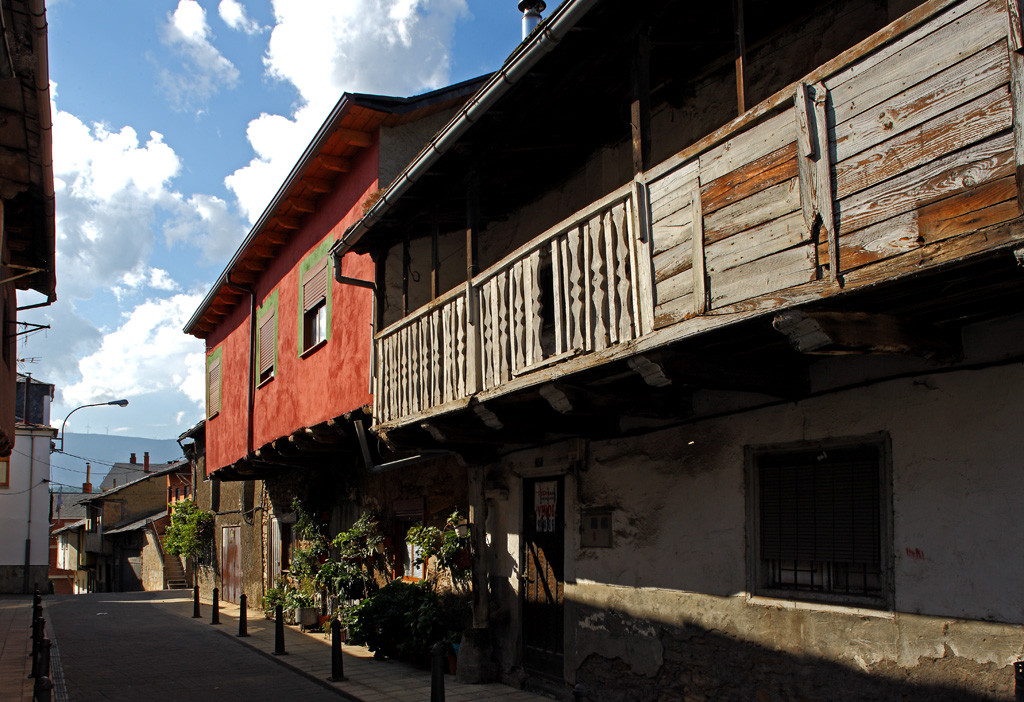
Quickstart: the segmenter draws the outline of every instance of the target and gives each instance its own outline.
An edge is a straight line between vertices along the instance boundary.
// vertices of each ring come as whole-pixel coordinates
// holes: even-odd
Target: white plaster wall
[[[50,432],[28,432],[18,429],[10,461],[10,476],[9,487],[0,489],[0,565],[24,565],[25,540],[28,534],[29,501],[31,493],[31,543],[30,564],[47,566],[49,556],[49,500],[48,483],[50,470],[49,453]],[[30,457],[33,453],[33,434],[34,438],[34,463],[32,470],[30,490]]]

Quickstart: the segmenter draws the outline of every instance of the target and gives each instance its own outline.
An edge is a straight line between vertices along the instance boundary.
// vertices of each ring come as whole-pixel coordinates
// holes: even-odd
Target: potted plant
[[[417,525],[410,528],[406,537],[407,542],[416,546],[418,551],[416,562],[417,566],[433,559],[435,565],[435,576],[439,570],[448,570],[453,584],[467,582],[471,576],[471,562],[466,541],[469,534],[469,526],[465,518],[456,510],[448,518],[443,528],[432,526]]]

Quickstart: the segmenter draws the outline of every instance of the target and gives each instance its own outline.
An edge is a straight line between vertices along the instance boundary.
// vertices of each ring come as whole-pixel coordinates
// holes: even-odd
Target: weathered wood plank
[[[585,334],[584,330],[586,317],[585,307],[586,301],[585,297],[583,237],[581,228],[575,227],[569,231],[566,239],[570,262],[568,270],[570,287],[569,302],[569,338],[570,348],[581,350],[585,347]]]
[[[464,397],[467,393],[468,380],[467,375],[468,366],[467,359],[467,337],[466,300],[465,296],[459,296],[454,302],[455,313],[453,316],[456,323],[455,328],[456,340],[456,372],[458,381],[456,392],[456,397]]]
[[[818,156],[815,120],[812,97],[810,93],[810,87],[804,83],[798,83],[795,92],[795,110],[797,131],[798,165],[800,200],[806,230],[810,233],[815,231],[817,220],[815,184],[815,160]]]
[[[643,173],[634,177],[631,201],[627,200],[627,208],[629,213],[631,250],[633,255],[634,291],[637,306],[635,319],[638,334],[644,334],[653,331],[654,306],[653,254],[652,243],[652,225],[649,204],[649,192]]]
[[[1005,133],[936,160],[896,177],[878,184],[839,201],[840,215],[839,232],[846,234],[949,196],[958,192],[1014,173],[1012,133]]]
[[[924,123],[992,91],[1009,82],[1009,68],[1005,43],[999,41],[984,50],[897,94],[876,107],[842,123],[835,128],[834,147],[837,162],[842,162],[855,154],[871,148],[902,132]]]
[[[682,273],[668,278],[658,284],[657,291],[657,295],[658,305],[662,305],[673,300],[685,295],[692,295],[694,288],[694,275],[687,270]],[[693,309],[689,310],[692,314]]]
[[[651,205],[651,221],[655,225],[674,215],[689,204],[689,192],[699,187],[699,180],[694,178],[687,181],[680,182],[679,186]]]
[[[962,192],[953,196],[860,230],[840,238],[841,256],[846,268],[857,268],[908,252],[914,249],[1015,218],[1018,214],[1016,180],[1014,176],[1008,176]]]
[[[513,375],[526,365],[526,326],[525,313],[526,303],[524,279],[524,266],[523,261],[516,261],[510,272],[511,285],[512,337],[513,360],[512,369]]]
[[[692,214],[690,210],[690,204],[688,201],[687,205],[669,218],[664,219],[661,223],[654,225],[652,237],[654,246],[653,250],[655,256],[676,246],[684,241],[689,241],[692,230]]]
[[[455,368],[455,342],[453,318],[453,306],[449,304],[441,309],[444,334],[444,359],[443,363],[444,377],[444,402],[449,402],[455,398],[456,377]]]
[[[795,117],[791,107],[757,125],[757,127],[741,133],[722,144],[700,155],[700,180],[702,184],[709,183],[722,176],[764,156],[784,147],[795,139],[793,126]]]
[[[1014,161],[1017,174],[1018,202],[1024,206],[1024,55],[1024,28],[1021,24],[1022,20],[1022,11],[1020,0],[1007,0],[1008,47],[1009,71],[1009,83],[1013,107]]]
[[[695,188],[692,192],[691,210],[693,217],[692,229],[693,233],[691,240],[692,246],[692,285],[694,306],[693,311],[696,315],[704,314],[708,308],[708,286],[705,258],[706,237],[705,232],[705,224],[700,190]]]
[[[618,343],[618,328],[619,302],[617,295],[615,244],[617,234],[615,230],[615,216],[614,209],[604,212],[602,219],[602,225],[604,233],[604,247],[602,254],[605,265],[608,292],[607,307],[608,321],[607,328],[609,343],[613,344]]]
[[[796,141],[785,146],[724,175],[701,187],[702,204],[706,216],[723,207],[741,200],[767,188],[795,177],[798,173],[796,157],[797,153]]]
[[[834,194],[832,180],[832,162],[829,146],[829,134],[827,108],[829,95],[823,84],[819,83],[814,86],[814,108],[815,126],[817,133],[817,157],[815,165],[815,208],[820,219],[820,224],[828,244],[829,278],[835,282],[840,279],[840,267],[834,207]],[[820,262],[816,257],[816,251],[812,246],[812,251],[815,255],[814,267],[816,272]]]
[[[832,93],[836,125],[878,105],[883,101],[989,46],[1006,34],[1006,20],[997,0],[990,0],[981,6],[922,36],[918,40],[875,62],[874,57],[851,73],[848,80],[838,83],[834,80],[827,80],[826,85]]]
[[[661,200],[682,188],[687,189],[685,184],[697,181],[699,169],[699,161],[695,159],[678,167],[673,170],[647,183],[650,203],[653,209],[654,203]]]
[[[705,217],[704,222],[704,240],[709,244],[750,228],[800,209],[799,178],[792,178],[785,182],[769,188]]]
[[[938,157],[964,148],[1012,127],[1013,111],[1008,88],[1003,86],[980,98],[922,125],[911,129],[847,160],[836,166],[837,197],[842,198],[882,181],[922,165]]]
[[[815,267],[816,258],[813,245],[805,244],[710,276],[709,280],[711,303],[714,307],[723,306],[783,289],[816,279],[817,273]]]
[[[535,250],[528,260],[528,276],[531,288],[531,292],[529,297],[530,303],[529,324],[530,328],[529,339],[530,346],[529,351],[530,365],[543,359],[542,339],[543,317],[543,311],[542,289],[540,277],[541,271],[541,250]]]
[[[798,211],[727,238],[710,244],[706,246],[706,263],[709,274],[719,273],[755,260],[766,257],[785,249],[810,241],[810,234],[804,226],[802,213]]]
[[[553,310],[555,341],[555,354],[562,354],[565,350],[565,340],[563,306],[563,293],[561,255],[561,238],[552,240],[550,253],[552,284],[552,298],[551,302]]]
[[[693,246],[688,237],[687,239],[671,249],[655,257],[655,280],[659,283],[682,272],[690,269],[692,265]]]
[[[624,204],[622,242],[628,253],[627,284],[629,288],[631,327],[630,334],[633,339],[643,333],[644,315],[643,305],[646,297],[641,291],[646,284],[645,278],[651,275],[651,284],[653,285],[652,259],[648,248],[638,236],[637,220],[635,209],[634,200],[627,200]],[[642,251],[645,257],[643,264],[646,268],[646,274],[637,258]],[[653,319],[653,303],[649,314]]]
[[[635,265],[633,260],[631,243],[630,220],[626,204],[624,203],[613,210],[615,228],[614,235],[613,263],[615,268],[615,282],[618,302],[617,335],[617,342],[627,341],[634,338],[634,322],[636,315],[635,285],[632,278]]]
[[[692,291],[690,292],[657,305],[655,309],[655,328],[658,329],[665,327],[685,319],[693,317],[694,304]]]
[[[603,239],[605,235],[602,216],[598,215],[591,220],[588,230],[588,235],[590,258],[590,287],[591,303],[588,307],[591,313],[591,323],[587,326],[590,330],[593,350],[600,350],[606,347],[608,343],[606,312],[607,281],[604,268]]]

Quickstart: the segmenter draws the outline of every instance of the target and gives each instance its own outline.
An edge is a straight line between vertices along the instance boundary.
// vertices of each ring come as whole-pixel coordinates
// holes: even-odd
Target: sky
[[[344,91],[410,96],[494,71],[521,40],[521,16],[512,0],[51,0],[47,1],[57,227],[57,303],[18,315],[22,321],[51,327],[22,336],[18,345],[19,370],[56,386],[52,423],[58,427],[70,410],[84,404],[127,398],[129,407],[91,407],[73,415],[66,430],[152,438],[174,438],[203,417],[204,344],[181,330]],[[20,292],[19,306],[39,302],[37,293]]]

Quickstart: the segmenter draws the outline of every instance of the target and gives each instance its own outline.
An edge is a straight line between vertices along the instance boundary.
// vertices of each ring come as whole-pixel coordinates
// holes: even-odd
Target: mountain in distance
[[[183,458],[182,450],[175,439],[154,439],[114,435],[75,433],[67,432],[64,443],[64,452],[51,453],[51,491],[58,492],[62,487],[65,492],[79,492],[86,479],[86,462],[91,464],[90,479],[94,492],[98,492],[100,485],[113,463],[127,463],[134,452],[141,471],[145,452],[149,451],[151,470]]]

